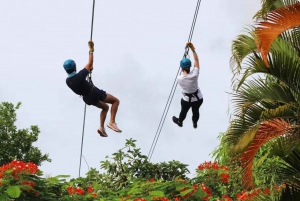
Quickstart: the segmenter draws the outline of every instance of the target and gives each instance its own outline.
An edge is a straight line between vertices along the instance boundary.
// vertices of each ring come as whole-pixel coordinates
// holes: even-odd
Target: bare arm
[[[90,72],[92,69],[93,71],[93,63],[94,55],[93,57],[94,47],[94,43],[91,41],[88,42],[89,46],[89,59],[88,64],[86,64],[85,68]]]
[[[85,67],[89,72],[92,70],[93,70],[93,53],[90,52],[89,55],[89,60]]]
[[[199,59],[197,54],[195,50],[191,50],[193,51],[194,63],[194,67],[200,69]]]
[[[196,53],[194,45],[190,42],[188,42],[187,45],[193,52],[194,62],[194,67],[199,69],[200,68],[199,59],[197,53]]]

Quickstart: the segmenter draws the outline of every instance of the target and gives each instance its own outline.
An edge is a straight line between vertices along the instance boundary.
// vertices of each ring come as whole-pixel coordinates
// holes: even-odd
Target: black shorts
[[[84,96],[83,97],[84,102],[88,105],[92,105],[97,106],[98,102],[100,101],[104,101],[106,99],[107,95],[105,91],[101,90],[94,86],[92,90],[88,95]]]

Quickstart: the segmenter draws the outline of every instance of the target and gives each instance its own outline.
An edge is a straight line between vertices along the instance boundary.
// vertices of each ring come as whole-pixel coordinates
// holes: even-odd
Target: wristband
[[[93,54],[94,53],[90,51],[89,54]]]

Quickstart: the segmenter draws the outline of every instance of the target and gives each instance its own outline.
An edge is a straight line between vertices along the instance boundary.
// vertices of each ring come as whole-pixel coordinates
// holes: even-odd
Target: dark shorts
[[[90,93],[86,96],[83,96],[83,98],[84,102],[88,105],[92,105],[97,106],[97,105],[99,101],[103,101],[105,100],[107,96],[106,91],[101,90],[94,86],[94,87]]]

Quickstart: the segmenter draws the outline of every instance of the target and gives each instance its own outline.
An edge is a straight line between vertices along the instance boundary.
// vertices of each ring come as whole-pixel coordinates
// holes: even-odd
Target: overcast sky
[[[124,146],[125,140],[131,138],[135,139],[143,154],[148,154],[182,57],[189,33],[197,0],[96,0],[93,40],[95,44],[93,81],[96,86],[119,98],[121,102],[116,120],[123,133],[117,133],[107,128],[108,138],[101,138],[96,131],[99,126],[99,109],[91,106],[87,107],[86,124],[83,153],[90,167],[99,169],[101,160]],[[1,68],[0,91],[0,102],[7,101],[15,104],[20,101],[22,105],[17,114],[17,125],[19,129],[28,128],[32,125],[38,125],[41,130],[38,142],[34,144],[44,153],[49,153],[52,163],[45,162],[40,168],[49,175],[67,174],[77,178],[78,173],[84,106],[82,99],[71,91],[64,82],[67,76],[62,66],[65,59],[74,59],[79,70],[88,62],[88,42],[90,35],[92,0],[0,0],[1,45],[0,64]],[[229,96],[232,75],[229,66],[229,61],[231,54],[231,41],[239,34],[243,33],[244,28],[253,22],[252,17],[260,7],[260,0],[202,0],[193,38],[193,42],[199,55],[201,70],[200,68],[199,84],[204,97],[204,102],[200,110],[201,116],[196,131],[192,126],[190,111],[181,129],[172,122],[172,115],[178,116],[180,109],[181,89],[177,89],[154,153],[151,162],[159,162],[177,160],[189,165],[191,172],[201,163],[211,159],[210,154],[219,143],[216,137],[227,129],[229,122],[228,110]],[[82,173],[89,171],[87,165],[83,162]]]

